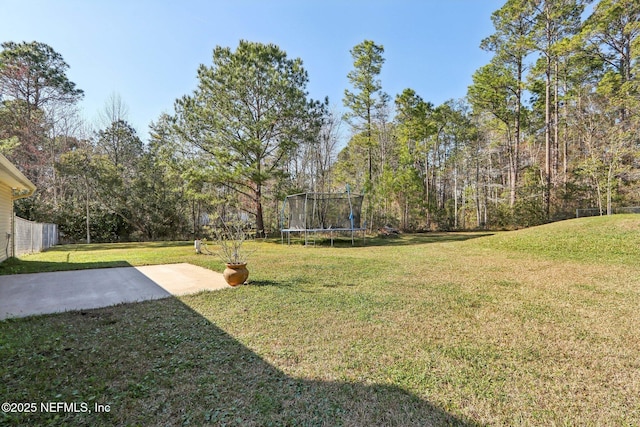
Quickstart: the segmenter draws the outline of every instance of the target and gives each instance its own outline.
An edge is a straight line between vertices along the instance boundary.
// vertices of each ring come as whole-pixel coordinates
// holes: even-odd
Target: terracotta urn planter
[[[246,267],[247,263],[226,263],[226,268],[223,273],[223,275],[227,283],[231,286],[237,286],[245,283],[249,275],[249,272]]]

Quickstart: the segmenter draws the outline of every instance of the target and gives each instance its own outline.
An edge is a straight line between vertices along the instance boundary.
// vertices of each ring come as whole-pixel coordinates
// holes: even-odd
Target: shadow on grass
[[[456,232],[428,232],[430,233],[410,234],[401,234],[397,235],[368,237],[363,241],[362,237],[355,238],[353,245],[350,237],[339,236],[333,239],[333,247],[342,248],[377,246],[406,246],[448,242],[457,242],[469,240],[493,235],[493,233],[481,232],[472,233]],[[319,234],[314,238],[308,238],[313,242],[311,246],[331,247],[331,239]],[[291,245],[304,245],[304,238],[297,237],[291,239]],[[272,240],[272,242],[281,244],[281,241]]]
[[[292,284],[288,283],[269,280],[259,280],[255,281],[250,279],[249,282],[250,286],[264,287],[268,286],[279,287],[292,287]]]
[[[63,262],[37,261],[24,260],[15,258],[11,258],[0,264],[0,275],[24,274],[33,273],[65,271],[105,268],[126,267],[132,266],[126,261],[122,260],[103,262],[91,262],[85,263]]]
[[[449,425],[472,426],[478,424],[455,416],[435,405],[393,385],[364,384],[357,382],[323,381],[292,377],[268,362],[220,328],[174,297],[136,304],[128,304],[100,309],[0,322],[0,332],[5,345],[0,346],[0,375],[3,379],[0,395],[5,401],[36,402],[86,402],[93,411],[94,404],[109,405],[109,412],[69,412],[47,413],[39,410],[34,413],[0,412],[0,424],[23,425],[343,425],[353,426],[394,425],[410,426]]]
[[[192,246],[194,242],[182,241],[158,241],[156,242],[133,242],[111,243],[71,244],[52,247],[47,251],[75,252],[95,251],[125,249],[146,248],[180,247],[185,246]]]

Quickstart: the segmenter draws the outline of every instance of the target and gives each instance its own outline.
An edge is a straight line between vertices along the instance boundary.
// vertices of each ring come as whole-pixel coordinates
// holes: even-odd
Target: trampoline
[[[361,226],[361,211],[363,199],[363,195],[353,194],[348,190],[344,193],[322,193],[310,192],[291,195],[286,196],[283,202],[281,224],[282,244],[286,235],[288,245],[291,243],[291,233],[297,233],[304,236],[305,245],[315,244],[315,235],[320,234],[329,235],[332,247],[335,235],[349,234],[354,245],[356,233],[362,233],[363,243],[365,238],[365,228]]]

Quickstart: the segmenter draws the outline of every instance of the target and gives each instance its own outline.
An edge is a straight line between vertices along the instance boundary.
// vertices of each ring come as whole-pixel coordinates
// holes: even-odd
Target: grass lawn
[[[0,424],[17,425],[387,425],[640,425],[640,216],[622,215],[609,218],[583,218],[525,230],[488,235],[479,233],[406,235],[396,239],[372,239],[366,246],[308,247],[282,245],[278,242],[250,242],[257,249],[249,263],[251,285],[233,289],[87,311],[0,321],[0,397],[7,402],[38,403],[36,414],[0,413]],[[222,272],[222,263],[212,256],[196,256],[190,243],[87,245],[61,247],[0,266],[0,273],[187,261]],[[94,410],[94,404],[109,405],[109,412],[43,413],[39,405],[44,402],[79,402]]]

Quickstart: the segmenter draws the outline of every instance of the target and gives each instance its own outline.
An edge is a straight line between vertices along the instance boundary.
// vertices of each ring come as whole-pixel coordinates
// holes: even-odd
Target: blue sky
[[[93,123],[112,93],[118,94],[129,109],[129,119],[144,140],[147,136],[148,125],[164,112],[172,113],[175,99],[192,92],[197,86],[196,71],[200,63],[210,65],[213,48],[218,45],[235,48],[240,39],[276,44],[291,57],[300,57],[309,75],[308,91],[313,99],[328,97],[332,106],[343,112],[342,97],[349,85],[346,75],[352,68],[351,48],[367,38],[384,46],[386,60],[380,77],[384,91],[393,98],[405,88],[412,88],[426,100],[438,105],[449,99],[464,97],[473,72],[490,60],[490,55],[479,48],[480,41],[494,31],[489,16],[507,0],[262,0],[175,0],[0,0],[0,41],[39,41],[47,44],[61,54],[69,65],[68,76],[86,95],[80,106],[86,119]]]

